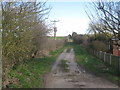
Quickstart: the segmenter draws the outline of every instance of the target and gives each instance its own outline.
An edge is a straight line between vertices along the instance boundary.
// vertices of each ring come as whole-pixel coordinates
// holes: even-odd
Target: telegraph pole
[[[54,30],[54,39],[56,39],[56,33],[57,31],[56,22],[59,22],[59,20],[53,20],[55,21],[50,21],[54,23],[54,28],[53,26]]]

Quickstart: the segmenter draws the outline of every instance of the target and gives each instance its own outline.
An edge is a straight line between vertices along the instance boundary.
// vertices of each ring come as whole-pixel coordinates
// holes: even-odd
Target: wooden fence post
[[[104,61],[105,63],[106,52],[104,52]]]
[[[112,55],[110,53],[110,64],[111,66],[111,61]]]
[[[97,56],[99,59],[99,52],[97,50]]]
[[[100,54],[99,58],[101,59],[101,50],[100,52],[99,56]]]
[[[119,59],[118,64],[118,76],[120,76],[120,56],[117,57],[119,58],[118,61]],[[118,81],[118,85],[120,88],[120,78]]]

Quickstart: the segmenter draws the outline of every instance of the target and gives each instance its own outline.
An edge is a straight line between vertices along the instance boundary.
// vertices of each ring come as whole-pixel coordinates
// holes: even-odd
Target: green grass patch
[[[60,66],[64,72],[68,72],[69,71],[68,67],[69,67],[67,63],[66,65],[67,61],[65,60],[61,60]]]
[[[11,83],[7,86],[10,88],[42,88],[44,87],[43,82],[43,76],[51,70],[52,65],[55,61],[58,55],[62,52],[64,48],[60,49],[50,53],[52,55],[48,57],[39,58],[35,59],[37,58],[33,58],[22,63],[15,67],[17,68],[13,70],[12,68],[8,74],[8,78],[12,81],[10,81]]]
[[[71,51],[72,47],[72,43],[70,42],[68,42],[65,46],[67,50],[65,51],[68,53]]]
[[[68,54],[71,50],[71,47],[68,47],[66,51]]]
[[[106,78],[115,83],[118,83],[119,78],[118,75],[118,71],[111,66],[106,64],[91,54],[84,49],[86,48],[81,47],[83,46],[73,44],[73,47],[75,51],[75,56],[76,60],[78,63],[80,65],[84,67],[91,72],[95,73],[94,74],[106,77]]]

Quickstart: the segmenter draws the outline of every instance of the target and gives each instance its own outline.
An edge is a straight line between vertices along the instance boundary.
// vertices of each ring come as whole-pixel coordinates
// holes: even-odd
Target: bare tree
[[[120,3],[118,2],[110,1],[112,2],[106,2],[102,0],[97,1],[99,2],[93,2],[92,4],[96,13],[97,14],[93,14],[89,15],[87,11],[87,14],[89,17],[91,21],[91,25],[94,26],[94,29],[92,28],[95,33],[96,31],[99,32],[103,33],[108,32],[112,33],[114,36],[118,36],[117,35],[120,29],[120,18],[119,20],[120,16],[120,9],[119,11],[118,7]],[[95,17],[94,19],[95,15],[97,16],[96,20],[95,21]]]

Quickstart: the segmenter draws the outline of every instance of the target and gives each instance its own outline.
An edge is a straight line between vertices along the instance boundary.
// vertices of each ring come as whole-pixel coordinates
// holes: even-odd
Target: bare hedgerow
[[[99,51],[107,51],[107,46],[104,42],[96,40],[92,42],[91,45],[92,49]]]
[[[10,69],[10,68],[23,61],[24,60],[28,60],[32,55],[32,53],[34,53],[38,50],[40,49],[39,45],[41,46],[42,41],[44,37],[45,37],[48,32],[47,30],[47,26],[45,24],[45,19],[47,19],[47,15],[49,14],[50,8],[46,6],[44,2],[41,2],[36,4],[36,2],[2,2],[2,49],[3,73],[3,80],[4,82],[6,78],[7,80],[7,76],[5,76]]]
[[[49,56],[49,52],[56,50],[62,47],[63,47],[63,46],[65,43],[66,39],[62,39],[58,40],[51,39],[46,37],[46,40],[45,38],[46,42],[45,40],[41,45],[41,49],[38,50],[35,56],[35,57],[39,58],[45,56]]]

